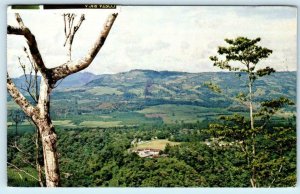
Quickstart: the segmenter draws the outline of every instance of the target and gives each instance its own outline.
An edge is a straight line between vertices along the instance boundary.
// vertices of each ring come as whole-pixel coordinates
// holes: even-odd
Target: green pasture
[[[113,94],[117,95],[121,95],[124,93],[115,88],[103,86],[98,86],[100,87],[95,87],[88,90],[86,91],[94,95],[113,95]]]
[[[138,145],[134,147],[133,150],[142,149],[146,148],[157,149],[164,150],[166,145],[169,144],[171,146],[179,145],[181,143],[179,142],[173,142],[166,139],[157,139],[159,140],[155,140],[147,141],[137,144]]]
[[[209,108],[197,106],[189,105],[180,105],[164,104],[166,105],[161,105],[153,106],[146,108],[138,112],[143,114],[149,117],[154,116],[155,116],[155,114],[159,115],[163,119],[164,123],[169,124],[183,121],[186,123],[193,123],[198,121],[202,121],[207,117],[216,117],[223,114],[228,114],[228,110],[227,113],[224,109],[218,108]]]

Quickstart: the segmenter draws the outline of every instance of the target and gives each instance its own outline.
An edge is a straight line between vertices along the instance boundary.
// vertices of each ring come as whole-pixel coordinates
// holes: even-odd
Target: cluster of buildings
[[[139,156],[142,158],[158,158],[160,155],[159,154],[161,150],[159,149],[148,148],[144,148],[142,149],[138,149],[134,151]]]

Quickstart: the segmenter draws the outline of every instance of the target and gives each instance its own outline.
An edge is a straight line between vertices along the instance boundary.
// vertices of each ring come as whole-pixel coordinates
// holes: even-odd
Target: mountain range
[[[194,73],[167,71],[141,70],[136,69],[131,71],[114,74],[108,74],[96,75],[92,73],[84,72],[80,72],[67,77],[54,89],[53,98],[58,99],[62,97],[70,99],[73,95],[80,100],[87,99],[96,100],[98,104],[107,103],[117,104],[121,103],[130,104],[147,100],[147,104],[157,100],[164,104],[173,103],[194,104],[204,106],[228,106],[233,103],[223,96],[227,96],[233,97],[242,91],[247,92],[247,78],[245,73],[223,72],[208,72]],[[260,78],[255,81],[253,89],[255,98],[258,101],[276,97],[285,96],[296,101],[296,72],[276,72],[274,74]],[[223,92],[221,94],[215,93],[205,86],[207,82],[217,84]],[[13,79],[18,87],[24,82],[24,76]]]
[[[152,123],[176,123],[177,121],[194,122],[206,119],[217,119],[219,115],[227,115],[236,113],[240,113],[246,115],[248,111],[247,107],[243,106],[234,99],[241,92],[247,94],[248,89],[247,84],[247,76],[245,73],[223,72],[209,72],[195,73],[164,71],[142,70],[131,70],[131,71],[114,74],[107,74],[97,75],[85,72],[80,72],[72,75],[64,79],[53,91],[51,95],[51,114],[54,119],[68,119],[63,122],[72,122],[67,125],[73,126],[99,126],[140,125],[151,122]],[[263,77],[256,80],[253,87],[254,108],[257,109],[260,102],[284,96],[296,102],[296,90],[297,72],[277,72],[267,76]],[[213,91],[208,87],[207,83],[212,83],[219,86],[221,92],[217,93]],[[13,80],[19,87],[24,81],[24,76],[22,76]],[[8,96],[8,108],[16,108],[10,96]],[[296,106],[291,106],[286,110],[291,111],[295,114]]]

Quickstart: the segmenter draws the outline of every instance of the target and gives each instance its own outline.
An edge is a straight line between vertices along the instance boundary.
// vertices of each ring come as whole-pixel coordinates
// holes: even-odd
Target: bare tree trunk
[[[7,25],[7,33],[10,34],[21,35],[25,37],[33,60],[36,68],[35,71],[38,71],[42,74],[37,105],[33,107],[31,104],[18,89],[7,73],[7,87],[8,91],[14,100],[20,107],[27,116],[31,118],[34,123],[38,128],[39,133],[41,137],[45,170],[46,184],[47,187],[55,187],[60,186],[60,176],[58,162],[58,155],[56,147],[57,137],[55,130],[50,117],[50,96],[51,90],[55,87],[55,83],[60,80],[89,66],[103,45],[118,14],[111,14],[104,25],[103,29],[96,40],[94,44],[85,57],[76,61],[69,61],[66,63],[62,64],[55,68],[48,69],[44,63],[40,53],[34,36],[29,29],[24,24],[19,14],[15,13],[16,19],[20,26],[18,27]],[[74,33],[77,31],[84,19],[84,15],[82,15],[78,24],[74,29]],[[71,46],[74,37],[71,37]]]
[[[55,187],[60,186],[60,178],[58,162],[58,157],[56,145],[57,140],[57,136],[55,132],[54,128],[49,119],[48,118],[43,120],[39,121],[40,125],[39,126],[39,130],[42,131],[41,136],[42,140],[43,152],[45,170],[46,184],[47,187]]]
[[[250,121],[252,131],[254,129],[254,125],[253,112],[252,97],[252,81],[249,77],[249,86],[248,84],[249,90],[249,103],[250,117]]]
[[[39,108],[39,114],[38,119],[34,122],[36,122],[41,136],[43,151],[44,163],[45,169],[46,183],[47,187],[55,187],[60,186],[60,179],[58,163],[58,156],[56,147],[57,137],[55,130],[50,118],[50,98],[51,88],[49,83],[49,79],[41,78],[40,93],[39,99],[37,107]]]
[[[36,157],[35,155],[36,159],[35,157],[36,161],[36,168],[38,175],[38,181],[41,187],[44,187],[43,177],[41,165],[39,161],[39,157],[40,143],[40,133],[38,127],[34,126],[36,127],[36,133],[37,137],[35,138],[36,150]]]
[[[256,153],[255,137],[256,137],[254,130],[254,122],[253,113],[252,96],[252,80],[249,73],[249,85],[248,83],[249,91],[249,103],[250,121],[251,132],[252,146],[252,154],[251,175],[250,182],[252,187],[257,187],[256,174],[256,169],[253,163],[255,159]]]

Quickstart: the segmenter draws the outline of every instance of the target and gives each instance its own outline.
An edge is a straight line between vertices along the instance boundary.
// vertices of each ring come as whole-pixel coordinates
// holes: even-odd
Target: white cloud
[[[238,36],[246,36],[250,38],[262,37],[261,45],[273,50],[273,54],[263,63],[274,66],[278,70],[296,70],[296,33],[297,25],[295,8],[287,7],[197,7],[193,6],[185,7],[167,7],[163,6],[151,7],[137,7],[123,6],[104,46],[90,66],[86,70],[97,74],[106,73],[113,73],[135,69],[144,69],[167,70],[195,72],[208,71],[217,71],[209,60],[209,56],[216,54],[217,47],[224,44],[224,38],[234,38]],[[52,67],[64,62],[66,50],[62,47],[64,37],[62,15],[64,10],[59,12],[55,11],[26,11],[21,13],[25,24],[30,27],[35,34],[43,57],[47,66]],[[84,55],[95,39],[100,31],[109,11],[96,10],[90,10],[86,13],[86,19],[75,38],[73,48],[73,56],[78,58]],[[9,66],[15,65],[14,58],[19,55],[18,51],[25,42],[13,36],[8,38],[8,69],[14,75],[19,75],[18,70]],[[16,25],[13,14],[8,14],[8,23]],[[79,16],[80,10],[77,10]]]

